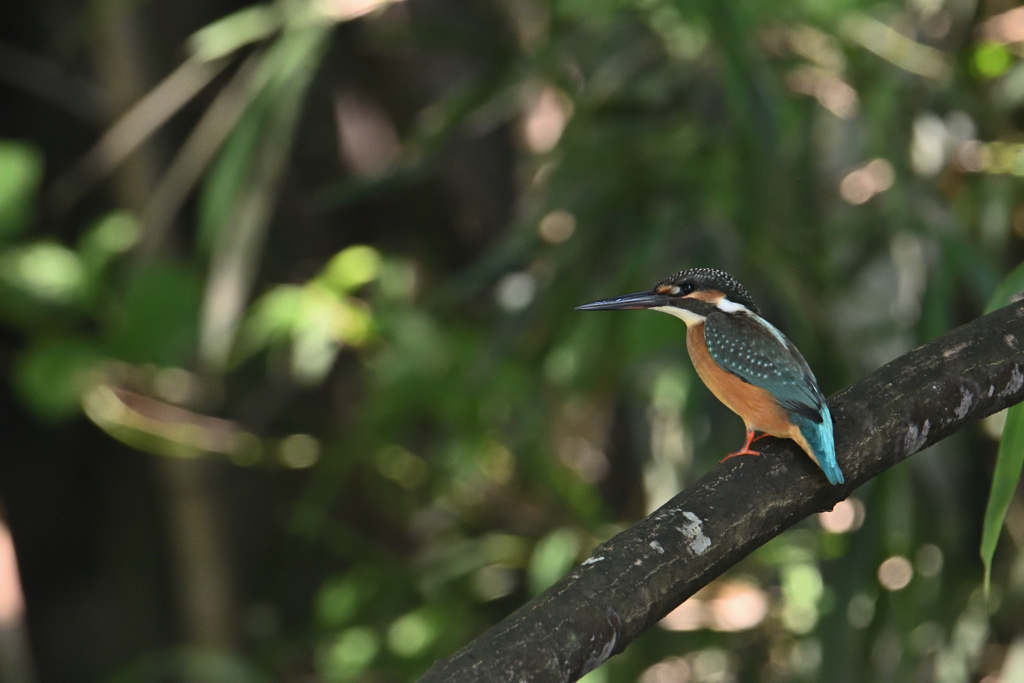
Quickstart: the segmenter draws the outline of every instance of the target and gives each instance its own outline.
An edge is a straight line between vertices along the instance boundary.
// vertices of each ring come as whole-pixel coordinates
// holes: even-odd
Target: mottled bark
[[[661,618],[751,552],[812,513],[828,510],[865,482],[917,452],[979,420],[1024,399],[1024,303],[1018,302],[959,328],[899,358],[833,396],[828,403],[835,419],[838,460],[848,483],[834,488],[793,442],[769,439],[758,444],[765,457],[738,457],[716,467],[650,516],[596,548],[591,557],[542,594],[447,659],[438,661],[420,680],[424,683],[451,682],[573,682],[620,651]]]

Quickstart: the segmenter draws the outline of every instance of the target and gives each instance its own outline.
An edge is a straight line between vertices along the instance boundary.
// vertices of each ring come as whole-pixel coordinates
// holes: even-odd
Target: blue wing
[[[836,463],[832,420],[824,397],[811,370],[798,350],[784,335],[765,320],[754,314],[731,314],[713,312],[706,319],[704,333],[709,355],[722,368],[748,383],[766,390],[775,397],[807,440],[828,480],[833,484],[845,482],[843,476]]]

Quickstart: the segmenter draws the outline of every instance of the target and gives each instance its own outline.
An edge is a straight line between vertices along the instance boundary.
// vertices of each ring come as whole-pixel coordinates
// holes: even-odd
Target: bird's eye
[[[679,287],[679,292],[683,295],[689,295],[694,291],[695,287],[693,283],[688,282],[683,284]]]

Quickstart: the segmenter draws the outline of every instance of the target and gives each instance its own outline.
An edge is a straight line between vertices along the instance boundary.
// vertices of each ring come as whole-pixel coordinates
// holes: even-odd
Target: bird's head
[[[748,311],[755,314],[759,311],[748,291],[731,275],[723,271],[710,268],[692,268],[672,275],[660,281],[650,290],[593,302],[577,307],[577,311],[651,309],[662,311],[678,317],[688,324],[701,322],[716,309],[728,313],[737,313]]]

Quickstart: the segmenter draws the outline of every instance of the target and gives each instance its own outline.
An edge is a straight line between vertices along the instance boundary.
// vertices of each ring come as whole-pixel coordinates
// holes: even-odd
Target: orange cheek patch
[[[656,289],[656,293],[661,294],[672,294],[673,285],[666,285],[662,284],[664,285],[659,285]]]
[[[715,305],[725,297],[723,292],[716,290],[708,290],[706,291],[698,291],[688,295],[691,298],[697,299],[706,302],[710,304]]]

